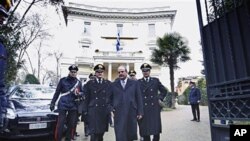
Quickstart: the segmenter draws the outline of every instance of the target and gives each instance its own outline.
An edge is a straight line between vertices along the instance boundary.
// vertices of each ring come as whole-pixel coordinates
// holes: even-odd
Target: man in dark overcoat
[[[140,87],[142,92],[143,101],[144,109],[144,115],[142,119],[139,122],[140,135],[143,137],[144,141],[151,141],[150,139],[150,135],[153,135],[153,141],[159,141],[160,139],[160,133],[162,132],[161,119],[161,115],[160,113],[162,108],[160,104],[158,103],[162,103],[162,102],[165,97],[167,93],[167,89],[161,83],[158,78],[152,77],[150,76],[150,72],[152,68],[148,63],[143,63],[145,64],[142,64],[140,68],[141,68],[143,74],[143,78],[139,79],[138,82],[140,83]]]
[[[87,116],[87,106],[83,100],[82,102],[79,106],[79,112],[82,112],[81,117],[81,121],[85,122],[84,123],[84,131],[85,137],[88,137],[89,133],[88,125]],[[96,76],[92,73],[90,73],[89,76],[89,81],[91,80],[95,80],[96,78]],[[85,84],[87,84],[87,82],[83,85],[86,86]]]
[[[89,135],[90,133],[91,137],[90,141],[103,141],[103,137],[105,132],[108,131],[109,123],[109,113],[107,105],[108,91],[110,87],[111,83],[109,80],[104,79],[104,75],[105,67],[101,64],[97,64],[94,68],[96,78],[88,81],[84,86],[85,102],[87,109],[87,116]]]
[[[188,103],[190,104],[192,109],[193,119],[190,121],[195,121],[200,122],[200,115],[199,104],[201,99],[201,95],[200,91],[196,86],[195,82],[190,81],[189,86],[190,88],[189,99]]]
[[[112,115],[114,119],[114,127],[116,139],[116,141],[130,141],[137,140],[137,120],[141,119],[143,115],[143,109],[141,93],[140,89],[139,84],[136,80],[128,79],[128,74],[127,70],[125,66],[119,66],[118,69],[119,78],[117,79],[113,82],[110,91],[111,89],[110,95],[111,93],[110,111],[112,111]]]

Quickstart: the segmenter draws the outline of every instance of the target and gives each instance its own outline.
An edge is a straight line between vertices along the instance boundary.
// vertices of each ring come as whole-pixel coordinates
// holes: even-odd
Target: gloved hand
[[[55,108],[55,104],[52,104],[51,102],[50,106],[50,110],[53,111]]]

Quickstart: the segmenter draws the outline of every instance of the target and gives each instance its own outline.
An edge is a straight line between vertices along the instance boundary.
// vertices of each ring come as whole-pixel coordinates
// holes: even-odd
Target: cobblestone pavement
[[[193,118],[192,117],[191,106],[189,106],[177,105],[177,109],[169,111],[165,111],[161,113],[162,121],[162,128],[161,141],[211,141],[210,127],[209,120],[208,107],[206,106],[200,106],[201,117],[200,122],[189,121]],[[76,141],[89,141],[91,137],[86,138],[83,133],[83,124],[82,122],[78,125],[78,129],[77,130],[79,134],[80,132],[80,137],[78,137]],[[109,132],[105,133],[104,137],[104,141],[115,141],[114,129],[113,128],[109,128]]]

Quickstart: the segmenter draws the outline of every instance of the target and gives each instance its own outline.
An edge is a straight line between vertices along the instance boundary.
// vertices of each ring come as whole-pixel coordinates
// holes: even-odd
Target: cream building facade
[[[137,72],[137,78],[142,77],[140,67],[142,63],[146,62],[152,65],[151,75],[155,77],[161,78],[162,74],[162,67],[151,62],[150,59],[153,49],[157,48],[156,42],[157,37],[161,37],[166,33],[171,32],[171,28],[174,22],[175,17],[177,10],[171,10],[169,6],[163,5],[157,7],[135,8],[121,8],[105,6],[83,4],[73,1],[63,5],[63,13],[67,26],[68,36],[73,39],[70,42],[70,50],[74,51],[74,56],[72,57],[69,52],[65,54],[60,63],[61,75],[64,76],[68,73],[67,67],[71,64],[75,64],[79,67],[79,71],[78,75],[81,80],[86,80],[89,74],[93,72],[93,67],[97,64],[102,64],[106,67],[105,77],[111,81],[118,77],[117,68],[120,65],[125,65],[129,71],[131,68]],[[116,48],[118,33],[119,33],[120,46],[121,50],[117,52]],[[164,78],[163,83],[167,84],[168,78]]]

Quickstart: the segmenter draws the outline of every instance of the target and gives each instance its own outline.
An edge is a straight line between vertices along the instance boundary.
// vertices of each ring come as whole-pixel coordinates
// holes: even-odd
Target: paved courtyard
[[[209,122],[208,107],[206,106],[200,106],[201,116],[201,122],[197,122],[189,121],[193,118],[192,117],[191,107],[189,106],[178,105],[176,110],[169,111],[165,111],[161,113],[162,119],[162,126],[163,132],[161,135],[161,141],[211,141],[210,126]],[[82,122],[78,125],[78,129],[77,130],[79,134],[80,132],[80,137],[78,137],[76,141],[88,141],[91,139],[85,137],[83,133],[83,124]],[[109,132],[105,133],[104,137],[104,141],[115,141],[114,129],[113,128],[109,128]]]

